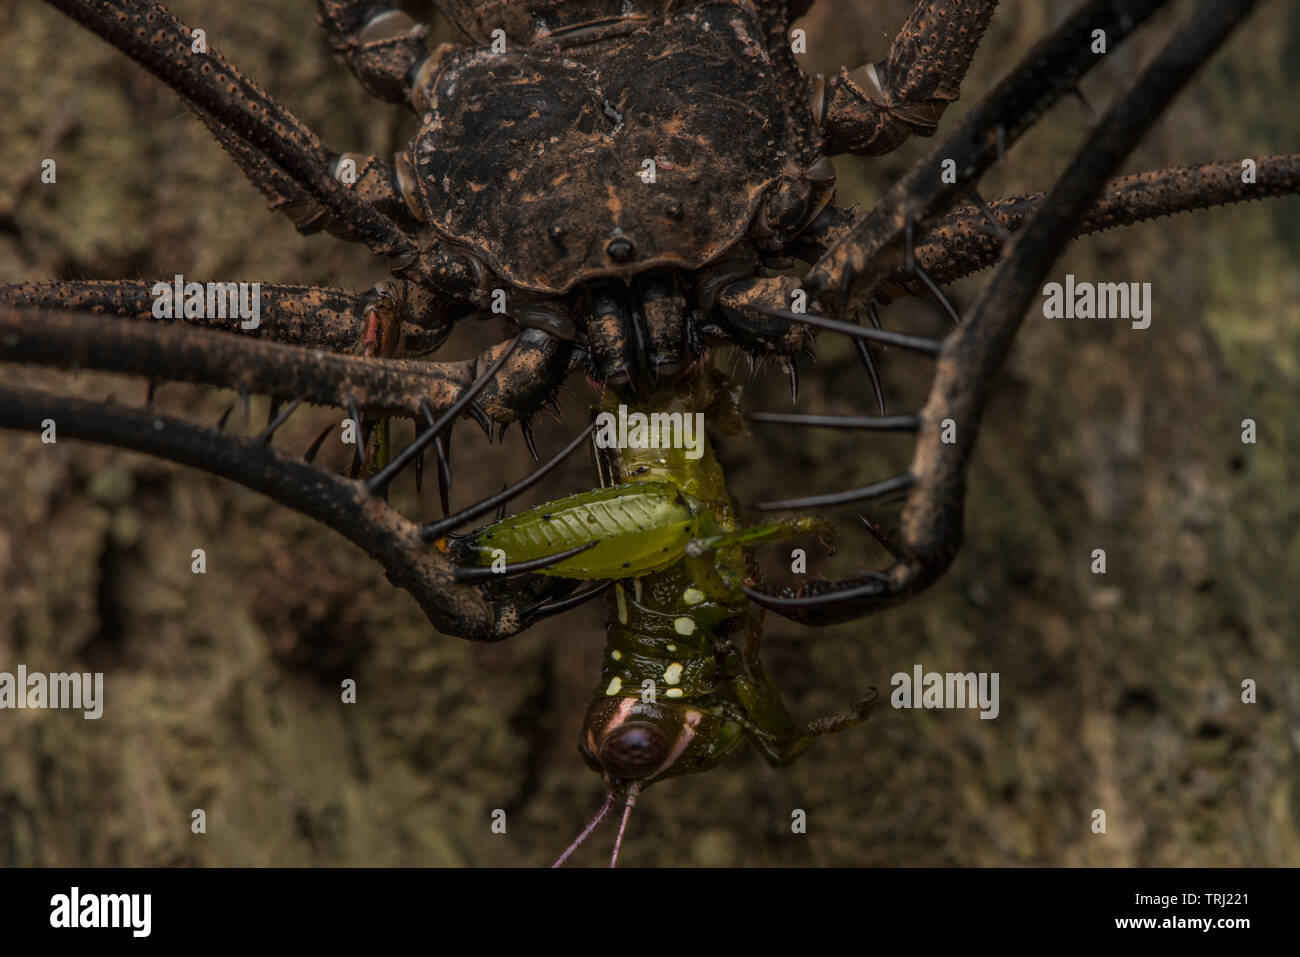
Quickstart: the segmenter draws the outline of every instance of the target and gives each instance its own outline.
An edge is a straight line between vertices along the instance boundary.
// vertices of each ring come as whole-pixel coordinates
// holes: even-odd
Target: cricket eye
[[[668,743],[664,735],[655,728],[646,724],[636,723],[623,725],[614,731],[601,743],[599,751],[599,762],[605,772],[615,778],[634,780],[643,778],[659,767],[666,758]]]

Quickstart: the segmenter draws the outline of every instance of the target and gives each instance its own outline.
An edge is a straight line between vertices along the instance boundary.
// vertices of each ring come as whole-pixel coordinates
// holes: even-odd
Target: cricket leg
[[[843,712],[814,720],[800,727],[789,712],[778,688],[765,672],[756,656],[747,656],[748,673],[736,679],[732,687],[747,719],[742,724],[755,747],[770,765],[780,767],[793,762],[812,746],[817,737],[841,731],[864,722],[869,716],[878,696],[874,688]]]

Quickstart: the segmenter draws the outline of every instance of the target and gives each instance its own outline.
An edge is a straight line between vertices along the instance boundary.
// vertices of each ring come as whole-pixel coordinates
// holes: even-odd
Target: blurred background
[[[1153,325],[1028,317],[994,395],[970,474],[966,545],[948,575],[911,604],[850,625],[815,631],[768,616],[764,657],[800,719],[831,713],[900,670],[999,672],[1002,714],[986,722],[973,711],[878,710],[866,725],[818,743],[798,764],[776,772],[747,750],[712,772],[655,785],[637,805],[623,856],[624,865],[1279,865],[1300,863],[1299,513],[1294,458],[1300,435],[1300,199],[1286,198],[1165,219],[1075,243],[1052,277],[1153,283]],[[599,678],[604,608],[594,604],[494,647],[436,635],[410,598],[350,543],[253,493],[198,472],[98,446],[0,433],[0,669],[105,671],[105,717],[46,711],[0,712],[0,865],[547,865],[599,806],[603,788],[575,751],[582,715]],[[174,95],[116,52],[43,4],[0,2],[0,281],[141,277],[312,283],[364,291],[386,275],[368,253],[322,236],[302,238],[264,202]],[[1267,2],[1155,126],[1124,172],[1297,151],[1294,66],[1300,62],[1300,8]],[[370,100],[326,47],[311,4],[176,0],[170,8],[338,149],[389,155],[408,141],[415,120]],[[907,440],[759,427],[719,446],[741,504],[860,485],[895,473],[911,454]],[[806,21],[810,73],[882,60],[911,3],[820,0]],[[1090,117],[1076,100],[1061,103],[983,182],[986,199],[1047,188],[1086,135]],[[947,130],[1075,3],[1006,3],[983,42]],[[801,411],[869,412],[871,390],[847,343],[823,333],[816,367],[804,363]],[[516,429],[499,448],[466,424],[455,435],[456,504],[529,469]],[[1177,4],[1087,78],[1086,95],[1101,110],[1157,50],[1188,5]],[[841,203],[870,203],[932,144],[916,140],[883,159],[837,158]],[[890,524],[893,512],[877,507],[839,511],[840,553],[813,559],[816,574],[840,575],[888,561],[856,520],[861,512]],[[5,382],[142,405],[143,382],[0,367]],[[893,411],[916,409],[929,385],[926,364],[890,351],[881,358]],[[717,361],[745,381],[748,410],[790,408],[788,385],[779,368],[749,369],[724,352]],[[159,407],[212,423],[237,397],[174,384],[159,389]],[[581,425],[594,393],[578,377],[564,391],[564,422],[538,417],[538,444],[554,450]],[[938,335],[946,322],[931,302],[900,302],[882,313],[888,328]],[[298,413],[276,438],[283,448],[305,448],[333,413]],[[532,501],[592,486],[589,467],[576,455]],[[407,515],[436,514],[433,482],[418,497],[408,474],[392,493]],[[602,865],[614,838],[608,824],[573,861]],[[451,342],[444,355],[459,359],[498,331],[482,326]],[[986,275],[951,288],[959,309],[973,301]],[[57,159],[58,185],[39,183],[39,159]],[[207,549],[208,574],[190,574],[190,551]],[[357,680],[357,704],[340,705],[339,681]],[[1106,549],[1108,574],[1090,573],[1092,549]],[[207,834],[190,833],[191,809],[206,809]],[[1242,445],[1240,421],[1258,422],[1258,444]],[[790,834],[793,808],[808,813],[807,835]],[[1240,703],[1246,678],[1258,683],[1258,704]],[[507,810],[507,834],[489,830],[496,808]],[[1091,832],[1093,809],[1106,810],[1107,833]],[[255,433],[267,408],[255,399],[249,426]]]

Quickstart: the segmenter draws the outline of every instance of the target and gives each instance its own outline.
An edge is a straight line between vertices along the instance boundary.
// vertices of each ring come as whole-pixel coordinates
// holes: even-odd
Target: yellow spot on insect
[[[671,698],[678,698],[683,696],[683,690],[680,688],[673,687],[675,688],[670,688],[665,691],[665,696]]]
[[[615,587],[617,617],[620,624],[627,624],[628,620],[628,615],[625,592],[620,584]]]
[[[677,649],[675,644],[670,643],[665,646],[667,651],[674,654]]]
[[[621,691],[622,686],[621,677],[615,676],[610,682],[606,690],[606,696],[613,696],[617,694]]]
[[[695,605],[701,603],[705,598],[704,594],[700,589],[693,587],[689,587],[683,593],[682,597],[684,602],[689,605]]]
[[[673,662],[663,671],[663,680],[670,685],[675,685],[679,683],[683,672],[683,667],[681,663]]]
[[[696,622],[691,617],[679,617],[674,620],[674,628],[677,633],[681,635],[686,636],[693,634],[696,628]]]
[[[623,656],[619,650],[612,650],[610,656],[612,660],[617,661],[621,661]]]

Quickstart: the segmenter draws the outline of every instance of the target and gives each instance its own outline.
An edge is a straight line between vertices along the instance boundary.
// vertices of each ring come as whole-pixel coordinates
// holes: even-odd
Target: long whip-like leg
[[[163,319],[154,316],[156,282],[147,280],[87,280],[0,284],[0,306],[78,312],[184,325],[238,333],[253,338],[343,352],[352,351],[360,344],[368,298],[337,289],[287,285],[258,284],[259,313],[256,326],[243,330],[236,312],[225,308],[228,300],[222,299],[221,317],[209,314],[205,304],[202,316],[184,316],[184,297],[167,310],[173,315]],[[170,300],[174,300],[171,278],[161,281]]]
[[[214,47],[196,53],[192,31],[153,0],[45,0],[50,4],[123,52],[197,108],[231,130],[276,165],[336,219],[349,224],[355,238],[380,254],[392,256],[414,250],[414,240],[370,206],[330,173],[332,154],[309,128],[224,59]]]
[[[972,453],[991,384],[1042,281],[1117,168],[1140,141],[1151,123],[1254,6],[1257,0],[1203,0],[1191,18],[1181,26],[1128,92],[1109,109],[1021,234],[1014,239],[1008,257],[963,324],[944,340],[932,389],[921,415],[921,428],[909,473],[915,483],[902,512],[901,547],[910,557],[886,571],[839,582],[819,582],[805,586],[800,593],[777,596],[746,589],[753,601],[800,622],[823,625],[857,618],[896,603],[927,587],[947,569],[962,541],[966,466]],[[951,420],[957,441],[942,442],[942,420]]]
[[[270,444],[275,431],[298,404],[289,402],[255,438],[243,438],[152,411],[0,387],[0,428],[42,432],[53,425],[60,439],[83,439],[134,450],[183,464],[238,482],[320,522],[348,538],[381,563],[392,583],[410,592],[434,626],[445,633],[476,641],[499,641],[514,635],[550,612],[547,606],[569,602],[551,595],[539,606],[536,594],[527,591],[507,600],[492,600],[482,587],[458,582],[455,567],[427,543],[418,524],[402,516],[360,482],[321,470],[310,462],[326,431],[304,458],[287,455]],[[500,370],[487,370],[467,387],[472,393],[500,380]],[[0,331],[0,342],[9,336]]]
[[[283,188],[282,174],[328,214],[332,234],[362,243],[377,254],[392,258],[397,270],[443,292],[448,298],[469,301],[479,293],[480,270],[470,259],[433,248],[420,248],[415,238],[339,177],[341,155],[328,149],[314,132],[234,67],[213,46],[196,52],[192,31],[154,0],[45,0],[124,53],[170,87],[200,113],[225,146],[237,139],[240,145],[231,150],[239,164],[270,197],[293,201],[297,194]],[[278,168],[268,189],[256,175],[264,160]]]
[[[346,408],[350,396],[366,411],[415,417],[423,400],[446,409],[471,379],[475,360],[433,363],[394,359],[370,359],[252,339],[238,334],[64,313],[0,307],[0,361],[97,370],[142,376],[157,381],[191,382],[262,394],[287,395],[316,404]]]
[[[1125,176],[1111,181],[1073,234],[1075,238],[1170,215],[1244,201],[1300,194],[1300,153],[1252,159],[1253,169],[1247,171],[1241,159],[1193,167],[1170,168]],[[916,260],[938,284],[946,284],[998,263],[1007,237],[991,232],[984,213],[976,207],[959,207],[935,223],[927,242],[916,246]],[[991,201],[989,211],[1006,231],[1014,235],[1043,204],[1044,192]],[[876,298],[889,300],[901,288],[918,295],[924,293],[913,277],[901,270],[886,277]]]

